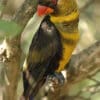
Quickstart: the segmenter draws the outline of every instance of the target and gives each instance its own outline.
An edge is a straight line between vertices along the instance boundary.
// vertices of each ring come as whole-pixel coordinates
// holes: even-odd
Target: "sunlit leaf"
[[[22,27],[19,27],[16,23],[9,21],[0,20],[0,37],[1,37],[5,36],[3,37],[7,36],[12,37],[16,36],[19,32],[21,28]]]

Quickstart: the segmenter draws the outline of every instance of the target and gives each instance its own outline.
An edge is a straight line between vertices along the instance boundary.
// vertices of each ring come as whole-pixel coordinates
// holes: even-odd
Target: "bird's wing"
[[[33,91],[37,91],[35,92],[39,91],[37,90],[36,89],[37,86],[39,90],[39,87],[41,87],[40,83],[41,84],[43,84],[45,79],[44,77],[45,73],[49,66],[49,63],[50,65],[52,59],[55,55],[57,51],[59,43],[58,44],[57,36],[54,34],[58,34],[54,32],[57,32],[53,30],[55,29],[51,30],[49,29],[51,28],[46,26],[46,30],[47,28],[48,30],[44,32],[43,30],[39,29],[39,31],[37,31],[36,35],[35,35],[30,47],[29,51],[29,55],[27,57],[26,62],[27,66],[26,71],[28,71],[30,75],[32,78],[31,77],[32,81],[30,83],[29,81],[31,80],[24,77],[24,82],[26,82],[26,84],[28,80],[28,84],[29,85],[24,87],[26,88],[26,87],[28,88],[28,92],[27,92],[27,88],[26,90],[26,94],[28,93],[29,94],[28,97],[32,92],[33,94]],[[35,80],[35,85],[33,85],[33,83]],[[29,91],[32,91],[31,93]],[[43,79],[43,83],[42,81]],[[54,33],[51,33],[52,32]]]

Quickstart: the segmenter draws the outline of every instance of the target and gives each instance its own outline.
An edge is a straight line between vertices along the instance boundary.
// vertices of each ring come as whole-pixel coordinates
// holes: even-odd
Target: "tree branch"
[[[36,11],[36,8],[38,0],[25,0],[25,1],[22,6],[18,11],[15,16],[13,20],[15,22],[22,27],[22,31],[21,31],[22,33],[23,29],[29,20]]]
[[[78,54],[72,56],[72,57],[69,64],[68,65],[67,72],[68,70],[67,76],[68,74],[67,78],[67,82],[63,85],[65,86],[56,86],[57,88],[56,87],[55,92],[53,92],[49,91],[49,96],[47,97],[51,100],[64,100],[61,98],[66,97],[66,99],[65,100],[67,99],[70,100],[67,98],[68,94],[68,90],[69,92],[71,88],[74,84],[79,82],[83,80],[84,79],[85,79],[94,75],[99,71],[100,73],[100,41],[97,42],[90,47],[84,50]]]
[[[17,36],[14,37],[9,39],[9,37],[7,37],[0,46],[0,62],[4,64],[2,65],[5,65],[3,69],[1,70],[5,70],[3,74],[5,75],[2,75],[7,77],[5,78],[3,78],[5,82],[6,83],[2,86],[5,88],[5,92],[3,89],[4,94],[3,92],[3,98],[4,96],[3,100],[15,100],[17,99],[16,94],[17,87],[20,74],[20,62],[22,51],[21,53],[20,42],[21,34],[24,28],[28,21],[32,16],[35,12],[38,0],[25,0],[24,4],[22,6],[18,11],[15,16],[12,20],[13,21],[20,27],[21,27],[21,29],[18,33]],[[0,86],[1,88],[1,84],[0,82]],[[1,74],[0,77],[2,77]]]

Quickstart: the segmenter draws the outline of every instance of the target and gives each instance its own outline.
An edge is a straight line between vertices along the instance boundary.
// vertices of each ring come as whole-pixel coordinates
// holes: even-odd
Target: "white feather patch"
[[[46,15],[42,16],[38,16],[36,12],[31,19],[29,21],[24,30],[22,34],[21,47],[23,51],[26,55],[28,54],[30,45],[34,36],[36,32],[40,26],[40,25],[43,20],[45,16]],[[23,48],[23,46],[24,46],[24,47]]]

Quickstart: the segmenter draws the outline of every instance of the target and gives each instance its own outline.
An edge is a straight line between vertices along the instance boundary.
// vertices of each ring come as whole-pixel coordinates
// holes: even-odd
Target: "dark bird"
[[[37,9],[37,13],[40,17],[44,15],[46,15],[41,23],[39,28],[35,34],[35,36],[34,36],[31,44],[29,49],[29,53],[25,61],[25,65],[24,66],[25,68],[23,73],[24,89],[23,95],[25,99],[33,100],[35,97],[37,93],[41,87],[45,82],[47,78],[48,75],[53,75],[57,69],[59,65],[59,62],[62,58],[62,54],[63,50],[62,47],[61,38],[60,34],[58,30],[52,22],[51,23],[50,16],[47,14],[53,13],[54,9],[56,5],[56,0],[47,0],[46,4],[41,2],[41,0],[40,1]]]

